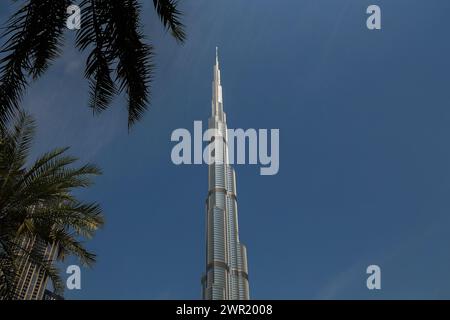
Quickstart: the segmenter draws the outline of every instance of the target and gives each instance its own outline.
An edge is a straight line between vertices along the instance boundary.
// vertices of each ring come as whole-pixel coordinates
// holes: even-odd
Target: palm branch
[[[68,256],[77,256],[83,265],[91,266],[95,261],[95,255],[84,248],[83,239],[89,239],[104,222],[101,210],[98,204],[80,202],[72,193],[73,189],[89,187],[92,183],[92,177],[100,174],[100,170],[95,166],[89,164],[78,167],[75,166],[76,158],[66,155],[68,148],[56,149],[44,154],[27,167],[31,144],[34,136],[34,122],[27,114],[20,113],[14,125],[4,127],[0,132],[0,297],[11,298],[14,293],[14,286],[20,263],[26,258],[41,268],[50,279],[57,290],[62,290],[60,275],[52,262],[44,259],[37,253],[23,245],[27,240],[36,239],[48,245],[57,244],[57,259],[62,261]]]
[[[90,85],[90,96],[89,105],[95,113],[101,112],[110,106],[114,96],[124,91],[127,96],[128,124],[129,128],[142,117],[150,101],[152,75],[155,66],[151,63],[154,48],[145,42],[141,29],[141,5],[139,0],[83,0],[81,4],[82,26],[77,33],[76,45],[82,51],[88,51],[85,73]],[[0,123],[3,127],[18,108],[24,93],[32,80],[39,78],[60,54],[64,38],[66,11],[70,0],[21,0],[19,8],[8,21],[1,37],[4,41],[0,54]],[[169,30],[175,39],[181,43],[185,40],[184,26],[181,22],[181,13],[178,9],[178,2],[174,0],[153,0],[154,7],[165,29]]]

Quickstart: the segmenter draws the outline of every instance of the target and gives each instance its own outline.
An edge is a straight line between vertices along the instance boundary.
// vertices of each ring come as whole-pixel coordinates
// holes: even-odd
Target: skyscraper
[[[48,277],[44,269],[35,263],[26,255],[24,255],[21,260],[18,267],[18,274],[15,282],[14,299],[23,300],[43,300],[44,294],[48,281]],[[56,244],[48,245],[43,241],[35,237],[31,239],[22,240],[22,248],[27,251],[33,251],[34,255],[38,257],[42,257],[43,261],[53,262],[55,258],[57,248]]]
[[[214,67],[214,79],[212,85],[212,114],[209,120],[208,128],[217,130],[211,144],[220,139],[220,150],[214,148],[215,158],[214,163],[209,164],[209,185],[206,203],[206,271],[202,279],[203,299],[210,300],[249,300],[249,294],[247,258],[246,247],[239,240],[238,215],[237,206],[235,172],[229,163],[226,115],[223,110],[223,100],[217,49],[216,47],[216,59]]]

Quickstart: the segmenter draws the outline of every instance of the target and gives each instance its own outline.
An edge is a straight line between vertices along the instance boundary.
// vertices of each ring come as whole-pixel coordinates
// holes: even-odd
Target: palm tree
[[[151,61],[154,50],[152,46],[144,42],[140,19],[141,5],[139,0],[83,0],[81,4],[82,28],[77,32],[76,45],[82,51],[88,50],[85,75],[90,84],[90,99],[89,104],[95,113],[101,112],[110,106],[112,98],[124,91],[128,98],[128,124],[129,128],[139,119],[147,108],[150,97],[150,87],[154,66]],[[66,10],[71,0],[17,0],[23,3],[9,20],[2,36],[5,42],[0,52],[3,56],[0,60],[0,125],[4,125],[19,107],[20,101],[30,81],[38,78],[47,70],[49,66],[61,53],[67,16]],[[154,7],[165,29],[169,30],[175,39],[181,43],[185,40],[184,26],[180,20],[181,13],[177,8],[178,4],[177,0],[153,0]]]
[[[85,203],[78,200],[72,194],[73,189],[91,186],[91,177],[100,174],[100,169],[90,164],[74,168],[76,158],[65,155],[67,148],[53,150],[41,156],[33,164],[28,159],[35,126],[33,120],[27,114],[19,113],[15,123],[0,129],[0,299],[12,297],[20,263],[25,258],[43,269],[59,293],[62,289],[62,283],[58,271],[51,261],[43,260],[42,256],[22,245],[27,241],[37,239],[47,245],[57,244],[56,259],[62,261],[69,255],[77,256],[82,264],[89,266],[95,262],[95,255],[84,248],[82,239],[92,237],[97,229],[103,225],[103,217],[100,207],[94,203]]]

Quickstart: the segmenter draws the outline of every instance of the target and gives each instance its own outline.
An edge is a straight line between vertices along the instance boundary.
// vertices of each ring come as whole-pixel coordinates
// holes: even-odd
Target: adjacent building
[[[48,281],[48,277],[44,269],[32,261],[28,255],[24,255],[19,264],[18,271],[18,275],[15,281],[14,299],[21,300],[43,300]],[[57,245],[48,245],[43,241],[35,237],[24,240],[21,246],[24,251],[29,252],[33,252],[34,256],[41,256],[43,261],[48,261],[53,262],[56,255]]]

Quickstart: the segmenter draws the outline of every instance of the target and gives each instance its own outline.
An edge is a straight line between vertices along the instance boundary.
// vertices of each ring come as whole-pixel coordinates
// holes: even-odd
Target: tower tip
[[[216,62],[218,65],[218,48],[216,45]]]

